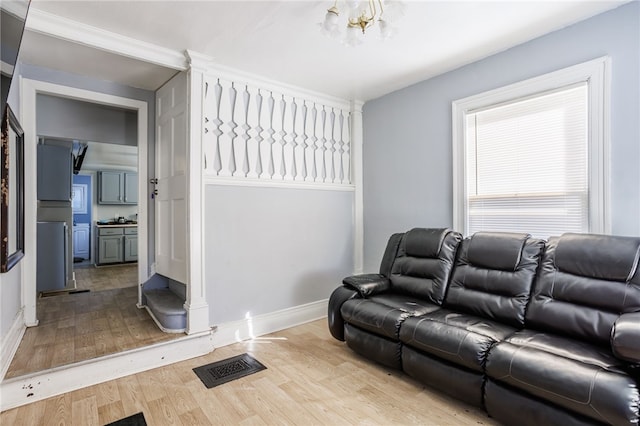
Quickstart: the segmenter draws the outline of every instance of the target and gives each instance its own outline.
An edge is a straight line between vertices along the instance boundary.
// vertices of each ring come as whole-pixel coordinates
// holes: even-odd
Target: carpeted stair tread
[[[154,313],[160,313],[166,315],[175,315],[186,314],[186,311],[183,306],[185,301],[168,289],[155,289],[151,290],[143,290],[147,300],[147,305],[151,308]]]

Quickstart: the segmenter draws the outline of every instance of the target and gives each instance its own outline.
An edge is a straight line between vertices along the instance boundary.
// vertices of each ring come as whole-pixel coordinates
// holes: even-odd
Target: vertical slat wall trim
[[[219,178],[223,180],[276,182],[342,185],[352,187],[351,165],[350,117],[349,106],[328,105],[320,100],[288,93],[279,93],[271,89],[260,88],[250,84],[210,75],[206,83],[204,124],[205,130],[204,162],[205,166],[204,174],[207,179]]]

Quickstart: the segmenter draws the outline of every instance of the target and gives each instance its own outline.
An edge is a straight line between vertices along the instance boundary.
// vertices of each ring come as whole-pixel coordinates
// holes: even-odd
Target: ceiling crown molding
[[[207,55],[201,54],[192,50],[187,49],[183,53],[186,58],[189,65],[192,69],[198,69],[203,72],[210,68],[213,63],[213,58]]]
[[[26,23],[26,29],[35,32],[116,54],[154,64],[182,71],[188,69],[188,63],[183,52],[173,50],[108,31],[33,8],[30,8]]]

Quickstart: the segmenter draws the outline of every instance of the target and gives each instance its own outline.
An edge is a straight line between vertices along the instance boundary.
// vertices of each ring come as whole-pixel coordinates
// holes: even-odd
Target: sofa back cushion
[[[526,317],[526,327],[567,335],[576,338],[608,345],[613,324],[622,313],[635,312],[640,311],[640,276],[638,265],[640,254],[640,238],[635,238],[586,234],[565,234],[560,237],[549,238]]]
[[[470,239],[467,254],[468,259],[471,264],[482,268],[512,272],[516,270],[520,262],[523,245],[530,236],[526,234],[498,233],[489,233],[483,232]]]
[[[397,256],[393,263],[390,276],[391,286],[395,291],[417,297],[426,301],[441,305],[445,295],[447,286],[454,263],[458,246],[462,238],[461,234],[449,229],[438,229],[414,228],[403,235],[397,250]]]
[[[500,321],[515,327],[524,327],[526,305],[529,300],[534,279],[544,246],[544,241],[531,238],[528,234],[479,232],[461,242],[457,260],[444,304],[449,308],[469,313],[490,319]]]
[[[388,241],[381,263],[379,273],[385,277],[390,277],[392,270],[393,264],[398,254],[399,247],[403,237],[404,237],[404,233],[396,233],[392,234]]]

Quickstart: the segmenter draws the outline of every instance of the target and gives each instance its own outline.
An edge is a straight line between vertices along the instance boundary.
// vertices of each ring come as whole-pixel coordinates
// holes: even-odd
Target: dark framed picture
[[[6,105],[2,119],[1,132],[0,173],[1,177],[0,186],[1,195],[0,214],[1,221],[0,232],[0,272],[7,272],[21,260],[24,255],[24,133],[10,106]]]

